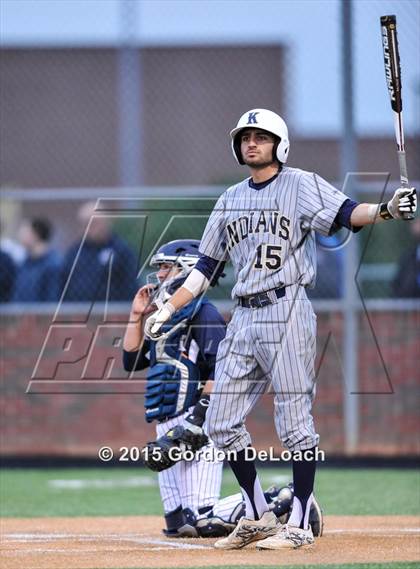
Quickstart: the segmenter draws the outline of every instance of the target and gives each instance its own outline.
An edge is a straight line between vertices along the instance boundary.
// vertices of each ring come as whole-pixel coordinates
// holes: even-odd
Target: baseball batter
[[[243,493],[246,506],[245,515],[230,535],[216,542],[216,548],[235,549],[256,541],[259,549],[295,548],[314,544],[314,537],[308,521],[313,496],[318,438],[311,412],[315,389],[314,362],[315,358],[316,318],[305,290],[314,286],[316,275],[315,231],[328,236],[344,226],[355,233],[366,225],[390,219],[404,219],[404,215],[414,213],[418,207],[415,188],[398,188],[389,202],[381,204],[357,203],[314,173],[286,166],[289,150],[288,129],[282,118],[269,110],[254,109],[245,113],[230,134],[233,154],[237,161],[248,166],[251,176],[230,188],[220,197],[209,219],[200,244],[201,258],[183,285],[163,306],[146,321],[145,334],[158,339],[163,325],[179,309],[206,290],[211,280],[229,258],[234,266],[236,281],[232,294],[237,303],[224,340],[219,345],[213,390],[205,424],[209,436],[220,449],[236,451],[236,459],[229,462]],[[253,462],[247,459],[246,449],[252,442],[245,426],[245,419],[261,395],[271,384],[274,395],[275,423],[280,440],[291,451],[310,451],[294,455],[293,463],[294,500],[288,524],[280,524],[268,507]]]

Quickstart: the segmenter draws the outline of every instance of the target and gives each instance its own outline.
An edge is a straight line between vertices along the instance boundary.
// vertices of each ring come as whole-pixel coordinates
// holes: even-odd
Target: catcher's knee
[[[178,508],[166,514],[165,515],[166,529],[163,529],[163,533],[168,537],[173,537],[177,538],[182,537],[198,537],[199,535],[196,526],[196,522],[197,522],[195,514],[188,508],[182,509],[180,505]]]

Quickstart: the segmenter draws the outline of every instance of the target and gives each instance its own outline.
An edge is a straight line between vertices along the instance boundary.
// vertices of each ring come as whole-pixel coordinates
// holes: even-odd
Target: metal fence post
[[[144,181],[143,177],[142,158],[141,114],[142,101],[141,92],[141,59],[138,46],[136,48],[136,35],[137,17],[139,4],[137,0],[120,0],[120,7],[121,43],[118,52],[118,119],[119,185],[125,187],[141,185]]]
[[[355,283],[358,253],[357,240],[352,237],[345,248],[344,279],[344,383],[344,419],[345,453],[352,454],[357,449],[359,430],[359,398],[356,394],[358,390],[358,327],[357,294]],[[341,167],[342,179],[346,181],[345,189],[346,194],[354,198],[355,194],[354,180],[351,174],[357,170],[357,142],[354,128],[353,81],[352,10],[352,0],[341,0],[342,55],[342,90],[343,112],[343,132],[341,151]]]

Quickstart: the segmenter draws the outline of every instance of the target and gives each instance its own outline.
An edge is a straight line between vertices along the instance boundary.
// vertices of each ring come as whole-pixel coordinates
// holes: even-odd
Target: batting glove
[[[144,332],[145,336],[152,340],[156,340],[160,338],[163,334],[161,330],[162,326],[169,320],[176,311],[174,307],[168,302],[158,310],[154,313],[146,320],[144,328]]]
[[[386,208],[390,216],[395,219],[403,219],[407,216],[411,216],[417,212],[417,201],[416,188],[412,187],[413,188],[398,188],[395,192],[391,200],[386,204]]]

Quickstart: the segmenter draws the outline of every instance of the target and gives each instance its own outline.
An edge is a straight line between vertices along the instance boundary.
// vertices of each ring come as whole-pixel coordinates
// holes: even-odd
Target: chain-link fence
[[[65,359],[62,374],[67,374],[67,337],[50,345],[50,313],[63,306],[76,343],[90,343],[79,329],[88,321],[92,305],[109,299],[115,315],[127,315],[135,290],[146,282],[151,254],[163,243],[176,238],[200,238],[209,214],[219,193],[248,174],[232,157],[228,133],[242,113],[252,108],[268,108],[281,114],[288,124],[291,143],[288,166],[316,172],[358,201],[383,202],[400,183],[391,112],[384,77],[379,15],[396,12],[399,26],[409,181],[420,180],[419,59],[419,6],[417,1],[328,1],[136,2],[122,0],[113,4],[120,12],[120,31],[107,41],[61,41],[3,42],[0,54],[0,120],[1,254],[0,302],[10,356],[6,363],[8,378],[30,377],[44,337],[53,378],[58,353]],[[336,394],[324,418],[344,431],[339,443],[330,444],[335,451],[354,450],[364,411],[355,394],[376,391],[375,378],[387,377],[381,345],[401,350],[393,360],[413,361],[417,303],[406,300],[420,297],[420,228],[418,219],[410,223],[389,222],[373,226],[350,238],[346,229],[330,237],[317,237],[318,279],[316,288],[309,292],[320,315],[320,357],[325,375],[323,388]],[[401,433],[405,433],[404,409],[412,394],[406,380],[416,374],[408,364],[390,374],[402,391],[393,401]],[[227,317],[234,274],[229,263],[219,285],[208,292]],[[343,7],[350,8],[353,66],[346,70]],[[100,317],[91,325],[103,359],[110,357],[97,335]],[[397,435],[390,453],[401,447],[404,436]],[[383,449],[383,432],[371,444]],[[348,142],[355,159],[349,163],[345,148]],[[353,121],[345,128],[344,110]],[[106,26],[98,17],[94,31]],[[25,360],[16,365],[22,347]],[[388,414],[380,415],[386,426]]]
[[[116,198],[119,191],[86,190],[86,194],[99,198],[107,195],[113,197],[97,201],[81,199],[83,191],[66,190],[59,199],[51,200],[51,196],[62,190],[47,191],[3,192],[2,278],[0,292],[1,302],[52,302],[61,299],[65,302],[90,302],[99,300],[130,301],[138,287],[146,283],[151,254],[164,243],[174,239],[187,238],[200,239],[210,212],[222,187],[199,187],[188,189],[189,198],[178,188],[167,188],[165,197],[153,198],[153,188],[142,191],[148,198],[138,199],[135,192],[126,192],[123,200]],[[418,298],[416,249],[419,235],[418,220],[411,223],[389,223],[366,230],[356,237],[360,242],[360,264],[355,267],[354,273],[363,298]],[[349,233],[346,229],[328,238],[317,236],[317,281],[315,289],[308,291],[312,299],[341,299],[344,293],[344,264]],[[232,267],[229,263],[225,269],[225,276],[209,294],[214,299],[229,299],[234,280]],[[39,237],[35,228],[29,231],[32,244],[23,230],[28,223],[35,223],[44,220],[51,226],[51,235],[38,258]],[[377,196],[376,189],[361,195],[361,201],[373,201]],[[50,267],[51,253],[55,253],[54,268]],[[52,285],[54,292],[48,293]]]
[[[56,228],[54,246],[59,250],[65,266],[59,276],[61,293],[77,251],[68,251],[71,242],[75,248],[82,228],[77,218],[78,200],[55,201],[64,188],[115,188],[115,198],[123,185],[156,187],[153,195],[160,196],[160,187],[195,186],[199,196],[203,191],[196,186],[213,185],[224,187],[241,179],[245,173],[232,158],[227,134],[243,111],[256,106],[273,109],[283,115],[289,123],[291,142],[289,165],[318,173],[341,188],[344,182],[340,156],[342,140],[347,136],[340,125],[341,118],[340,19],[340,2],[303,4],[315,21],[322,21],[331,33],[318,35],[311,51],[303,51],[296,34],[303,34],[306,21],[291,29],[279,24],[281,30],[275,39],[256,42],[259,33],[244,36],[242,41],[220,43],[189,40],[185,44],[139,46],[138,17],[146,17],[150,6],[124,0],[120,4],[120,45],[116,47],[45,47],[11,46],[2,48],[0,63],[2,82],[0,105],[1,168],[0,185],[8,191],[1,222],[4,254],[17,237],[18,215],[28,217],[35,213],[47,217]],[[369,2],[353,3],[354,88],[355,92],[354,114],[357,139],[358,170],[364,172],[390,172],[389,192],[397,184],[398,174],[390,108],[387,135],[379,136],[374,97],[368,95],[370,87],[386,97],[379,31],[379,13],[396,7],[395,2]],[[363,296],[384,298],[419,296],[418,285],[397,286],[402,265],[413,256],[418,239],[416,225],[388,224],[362,233],[360,250],[366,248],[358,278]],[[418,43],[416,2],[398,2],[398,16],[401,26],[401,50],[408,120],[407,143],[410,178],[420,179],[420,167],[414,156],[420,152],[418,109],[419,84],[414,71],[403,62],[414,61],[407,47]],[[331,238],[328,242],[318,239],[319,278],[313,298],[341,298],[345,250],[336,247],[341,238]],[[103,279],[104,243],[97,245],[99,259],[95,275],[101,275],[98,284],[86,266],[77,293],[66,298],[83,299],[105,294]],[[131,244],[127,259],[141,259],[145,256],[121,221],[110,220],[110,227]],[[38,200],[40,194],[13,199],[13,188],[53,188],[50,201]],[[273,15],[291,17],[292,5],[279,1],[268,6]],[[378,187],[377,193],[358,188],[358,200],[379,201],[384,186]],[[127,299],[134,287],[127,287],[124,274],[115,267],[127,293],[110,290],[111,299]],[[150,213],[147,232],[150,237],[160,222]],[[373,109],[369,116],[374,139],[364,125],[365,107]],[[374,72],[374,81],[366,81],[365,56]],[[3,299],[12,299],[14,294],[8,277]],[[177,18],[177,4],[171,3],[166,14]],[[4,271],[10,272],[10,264],[3,254]],[[200,224],[193,229],[194,237],[200,238]],[[17,274],[22,260],[17,254]],[[208,18],[215,17],[209,6]],[[223,287],[216,295],[226,295]],[[328,76],[328,86],[321,83]],[[181,234],[187,230],[181,223]]]

